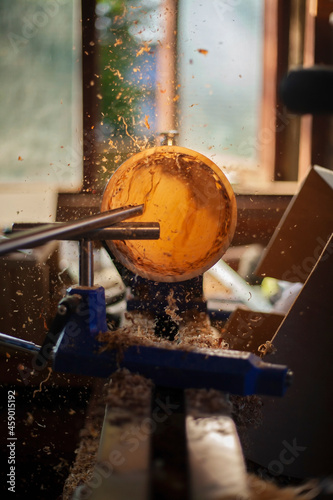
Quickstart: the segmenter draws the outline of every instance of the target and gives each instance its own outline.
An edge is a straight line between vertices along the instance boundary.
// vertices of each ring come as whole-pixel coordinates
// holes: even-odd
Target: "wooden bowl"
[[[107,184],[102,200],[101,211],[132,205],[145,204],[144,213],[130,220],[136,221],[160,223],[160,240],[144,240],[108,241],[107,243],[115,257],[132,272],[150,280],[170,282],[187,280],[205,272],[219,260],[230,244],[234,233],[237,218],[235,195],[225,175],[211,160],[196,152],[182,147],[172,146],[162,146],[145,150],[131,157],[118,168]]]

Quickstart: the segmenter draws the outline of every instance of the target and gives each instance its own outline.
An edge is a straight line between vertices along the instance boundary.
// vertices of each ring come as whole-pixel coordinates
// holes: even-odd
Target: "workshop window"
[[[210,157],[218,164],[226,167],[232,182],[240,182],[239,172],[245,169],[260,170],[259,161],[260,145],[257,138],[260,122],[262,85],[263,24],[264,6],[262,0],[227,2],[220,0],[205,2],[198,0],[183,0],[179,2],[178,39],[179,94],[180,98],[179,117],[180,140],[183,145],[197,150]]]
[[[54,0],[46,2],[38,2],[30,0],[2,0],[0,6],[0,40],[1,46],[0,69],[0,81],[2,96],[0,111],[0,133],[1,137],[0,160],[0,184],[10,187],[13,183],[38,184],[57,191],[74,191],[80,188],[82,180],[82,134],[81,49],[81,9],[79,0]]]
[[[301,127],[307,120],[287,114],[278,98],[277,90],[280,79],[291,68],[305,61],[308,14],[308,0],[291,0],[287,2],[272,0],[214,0],[207,2],[196,0],[144,0],[140,2],[120,0],[64,0],[37,2],[30,0],[2,0],[1,5],[1,29],[2,55],[0,59],[0,79],[4,98],[0,113],[2,145],[0,156],[0,176],[2,183],[38,181],[61,192],[74,191],[81,187],[82,173],[84,191],[101,191],[112,170],[130,155],[155,144],[159,133],[172,129],[179,130],[178,144],[202,152],[225,170],[237,192],[277,192],[284,183],[291,192],[310,164],[310,127]]]
[[[245,3],[208,2],[145,0],[139,5],[135,2],[97,2],[95,27],[98,46],[98,79],[94,78],[91,84],[100,86],[98,95],[100,116],[95,133],[99,145],[100,157],[96,159],[97,170],[101,175],[110,162],[117,165],[124,157],[124,152],[133,154],[143,147],[153,145],[158,134],[174,128],[179,132],[178,144],[201,152],[223,167],[227,167],[227,174],[237,182],[239,170],[248,168],[258,170],[258,151],[256,136],[260,125],[263,27],[263,0],[252,0]]]
[[[96,163],[96,175],[90,182],[103,184],[109,172],[128,156],[154,144],[160,133],[176,129],[179,133],[178,144],[198,151],[209,157],[223,169],[238,192],[280,192],[287,194],[295,191],[300,169],[306,170],[310,164],[308,137],[301,130],[301,118],[288,114],[279,100],[278,89],[279,81],[292,68],[303,63],[307,7],[305,1],[293,0],[289,2],[255,0],[239,1],[214,0],[208,3],[197,0],[145,0],[139,4],[132,1],[107,2],[98,0],[96,6],[95,34],[97,42],[98,78],[93,78],[92,84],[98,86],[97,104],[101,112],[96,121],[97,156],[89,164]]]

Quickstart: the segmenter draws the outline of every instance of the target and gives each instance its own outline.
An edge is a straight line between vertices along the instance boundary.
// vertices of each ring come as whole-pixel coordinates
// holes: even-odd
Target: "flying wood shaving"
[[[148,121],[149,115],[145,115],[144,123],[147,129],[150,129],[150,125]]]
[[[118,78],[121,80],[125,80],[124,79],[121,74],[119,70],[117,68],[116,70],[112,70],[115,75],[119,77]]]
[[[198,52],[201,54],[206,55],[208,54],[208,50],[204,49],[197,49],[197,53]]]
[[[141,55],[145,52],[149,53],[151,49],[146,43],[145,45],[138,50],[136,54],[136,58],[137,57]]]
[[[127,136],[129,137],[134,141],[136,140],[129,134],[128,130],[128,126],[124,118],[125,117],[120,116],[119,118],[118,116],[118,121],[122,121],[125,127],[125,131]]]
[[[130,137],[134,143],[139,149],[140,147],[140,146],[138,142],[135,138],[136,137],[131,136],[129,132],[128,131],[128,127],[126,122],[123,116],[118,118],[119,122],[121,120],[123,123],[125,127],[125,132],[128,137]]]
[[[177,324],[179,324],[182,318],[175,312],[179,310],[179,309],[176,303],[176,300],[174,296],[174,290],[172,289],[171,288],[170,292],[167,297],[167,301],[168,305],[165,309],[166,314]]]
[[[52,368],[50,367],[48,367],[48,370],[49,372],[46,378],[40,382],[39,389],[36,389],[33,393],[33,398],[35,397],[36,393],[41,392],[42,390],[42,384],[48,381],[50,377],[52,372]]]

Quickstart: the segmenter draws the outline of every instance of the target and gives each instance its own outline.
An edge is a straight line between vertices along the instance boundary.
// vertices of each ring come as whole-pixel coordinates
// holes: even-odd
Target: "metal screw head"
[[[59,304],[58,307],[58,314],[63,315],[65,315],[67,313],[67,309],[66,305],[62,304]]]
[[[176,141],[176,137],[179,135],[177,130],[168,130],[168,131],[162,132],[160,134],[160,145],[163,146],[170,146],[175,145]]]

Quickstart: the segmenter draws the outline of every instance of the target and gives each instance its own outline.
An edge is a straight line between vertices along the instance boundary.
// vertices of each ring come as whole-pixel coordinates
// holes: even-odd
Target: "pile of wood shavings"
[[[208,315],[204,312],[200,312],[195,309],[189,310],[178,314],[179,309],[175,298],[173,289],[171,289],[167,299],[168,306],[165,309],[165,313],[179,326],[179,331],[175,337],[177,344],[183,347],[186,346],[192,346],[198,348],[220,348],[220,339],[221,335],[215,329],[211,327],[210,321]]]
[[[154,329],[154,322],[149,316],[142,314],[136,314],[134,315],[127,315],[130,322],[124,326],[117,329],[117,330],[100,333],[97,338],[102,345],[101,352],[108,350],[116,350],[118,354],[118,361],[121,361],[124,351],[131,346],[151,346],[169,349],[174,349],[178,347],[174,342],[155,336]]]
[[[126,369],[120,369],[115,372],[110,380],[103,385],[103,387],[99,384],[90,404],[85,426],[80,433],[80,443],[79,447],[76,451],[77,457],[75,462],[65,483],[62,496],[62,500],[71,500],[76,489],[83,485],[87,485],[92,480],[95,466],[97,463],[101,432],[105,415],[105,411],[106,405],[113,409],[108,414],[110,422],[114,425],[128,421],[133,421],[146,415],[150,408],[151,390],[153,386],[152,381],[140,375],[131,373]]]
[[[64,485],[62,496],[62,500],[71,500],[74,492],[76,488],[87,483],[92,477],[95,464],[97,459],[97,455],[101,431],[105,414],[105,407],[106,393],[104,383],[100,382],[96,385],[94,393],[91,399],[84,428],[80,431],[80,443],[78,449],[75,451],[76,455],[76,460],[72,466],[68,477]]]
[[[114,349],[118,350],[121,359],[122,353],[129,347],[134,345],[139,346],[151,346],[169,349],[176,349],[189,351],[201,348],[220,349],[220,336],[210,325],[209,321],[205,313],[200,313],[192,312],[190,318],[186,317],[179,320],[179,331],[173,341],[155,335],[155,323],[153,318],[148,314],[141,313],[127,314],[127,321],[126,325],[116,330],[102,333],[97,338],[103,345],[102,351],[107,350]]]
[[[221,342],[219,333],[215,329],[211,327],[209,320],[204,313],[200,313],[199,321],[197,320],[190,320],[186,321],[179,327],[179,331],[175,339],[179,341],[179,345],[185,347],[185,349],[191,347],[205,349],[221,349]]]

